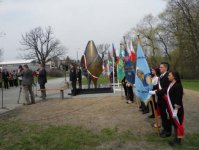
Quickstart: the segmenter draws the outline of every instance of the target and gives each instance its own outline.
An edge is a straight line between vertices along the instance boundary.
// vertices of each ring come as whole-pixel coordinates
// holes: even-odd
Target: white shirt
[[[164,73],[160,75],[160,79],[161,78],[168,72],[164,72]]]
[[[155,76],[152,78],[152,84],[153,86],[158,84],[159,77]]]

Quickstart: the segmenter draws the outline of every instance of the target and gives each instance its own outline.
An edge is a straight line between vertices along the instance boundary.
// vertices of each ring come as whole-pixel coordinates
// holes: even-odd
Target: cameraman
[[[18,74],[19,77],[22,76],[22,80],[21,84],[22,84],[24,90],[26,103],[23,103],[27,105],[34,104],[35,104],[35,100],[34,95],[32,88],[33,80],[32,70],[29,69],[28,65],[24,65],[24,69],[19,73]],[[31,101],[30,103],[29,97],[29,93],[31,97]]]
[[[21,74],[23,70],[23,68],[21,64],[18,68],[18,70],[17,74]],[[22,76],[20,76],[18,77],[19,83],[20,88],[21,88],[22,82]]]

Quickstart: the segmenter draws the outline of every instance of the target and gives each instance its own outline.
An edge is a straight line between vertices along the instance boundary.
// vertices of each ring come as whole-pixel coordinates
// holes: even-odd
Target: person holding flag
[[[133,86],[133,85],[135,82],[135,72],[133,64],[134,63],[130,60],[129,55],[129,54],[126,47],[125,46],[124,53],[124,67],[126,80],[127,84],[126,82],[127,93],[128,97],[127,95],[127,104],[129,104],[133,103],[134,99]]]
[[[148,92],[152,95],[155,95],[155,93],[158,97],[158,106],[160,109],[160,113],[162,121],[162,125],[163,129],[160,134],[160,137],[165,138],[171,136],[172,127],[171,124],[171,120],[168,113],[168,108],[165,100],[165,96],[167,91],[168,85],[169,87],[170,81],[168,80],[168,76],[169,64],[165,62],[162,62],[160,65],[160,72],[161,74],[159,80],[159,85],[158,90],[150,91]]]

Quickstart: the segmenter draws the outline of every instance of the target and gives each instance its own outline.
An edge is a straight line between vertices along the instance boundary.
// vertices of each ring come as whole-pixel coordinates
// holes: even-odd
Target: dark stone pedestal
[[[111,88],[97,88],[83,89],[77,89],[77,93],[78,95],[81,94],[91,94],[106,93],[113,93],[113,88],[109,87]]]

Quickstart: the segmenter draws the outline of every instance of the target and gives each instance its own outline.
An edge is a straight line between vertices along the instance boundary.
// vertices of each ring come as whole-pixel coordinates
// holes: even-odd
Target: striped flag
[[[136,60],[136,56],[132,43],[132,41],[130,41],[130,59],[134,64]]]

